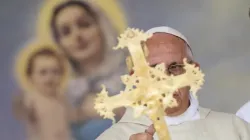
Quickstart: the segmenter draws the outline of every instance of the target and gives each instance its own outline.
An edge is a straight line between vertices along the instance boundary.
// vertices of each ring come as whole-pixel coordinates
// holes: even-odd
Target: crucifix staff
[[[186,58],[183,60],[184,68],[186,72],[180,75],[176,76],[170,75],[170,76],[165,73],[165,64],[159,64],[154,68],[150,67],[147,62],[144,54],[148,52],[141,44],[153,35],[147,34],[137,29],[132,29],[128,28],[118,39],[119,43],[114,49],[124,48],[127,47],[130,53],[133,65],[133,69],[134,73],[131,75],[125,75],[121,77],[122,82],[126,85],[125,89],[115,96],[109,97],[107,92],[105,86],[103,86],[103,90],[98,94],[95,103],[95,108],[99,114],[105,118],[108,118],[114,120],[114,116],[113,109],[124,106],[125,107],[132,107],[134,110],[134,117],[139,117],[145,115],[149,117],[152,121],[156,130],[156,132],[160,140],[170,140],[170,136],[167,125],[164,119],[165,113],[165,109],[169,107],[173,107],[177,106],[177,102],[173,97],[174,92],[180,88],[186,86],[190,86],[190,90],[194,95],[200,89],[204,82],[204,74],[194,65],[188,63]]]

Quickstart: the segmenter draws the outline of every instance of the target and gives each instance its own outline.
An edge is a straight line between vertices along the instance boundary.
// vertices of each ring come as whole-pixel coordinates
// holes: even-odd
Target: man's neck
[[[165,112],[166,116],[171,117],[176,117],[181,115],[185,113],[190,106],[191,102],[190,104],[190,100],[188,104],[188,105],[179,109],[178,109],[176,112],[174,108],[168,109],[165,110]]]

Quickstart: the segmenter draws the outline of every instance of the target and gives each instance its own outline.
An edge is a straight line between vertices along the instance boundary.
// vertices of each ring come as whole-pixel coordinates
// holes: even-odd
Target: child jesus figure
[[[79,121],[83,116],[81,108],[77,109],[72,109],[65,99],[62,88],[63,82],[64,84],[66,78],[69,73],[67,69],[67,64],[65,60],[56,50],[46,44],[36,48],[31,54],[26,54],[26,61],[28,62],[22,63],[20,62],[17,69],[22,69],[23,73],[19,71],[19,79],[24,78],[20,82],[26,81],[29,86],[25,86],[30,90],[25,90],[22,94],[16,97],[13,103],[14,110],[16,117],[26,123],[27,133],[28,140],[72,140],[69,128],[70,128],[69,124],[73,121]],[[23,83],[20,83],[22,87]]]

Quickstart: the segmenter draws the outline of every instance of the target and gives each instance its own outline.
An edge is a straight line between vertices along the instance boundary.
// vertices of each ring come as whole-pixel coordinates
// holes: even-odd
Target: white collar
[[[200,119],[199,107],[199,103],[197,99],[191,94],[190,95],[190,105],[188,109],[181,115],[176,117],[169,117],[165,116],[165,120],[168,125],[178,125],[184,122],[196,120]]]

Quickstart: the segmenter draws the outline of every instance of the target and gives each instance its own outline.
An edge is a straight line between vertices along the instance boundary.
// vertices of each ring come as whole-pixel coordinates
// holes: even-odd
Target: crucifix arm
[[[120,107],[124,107],[128,106],[132,104],[132,101],[130,100],[131,96],[132,93],[121,93],[111,97],[108,96],[108,92],[106,90],[105,86],[103,86],[103,90],[98,95],[98,96],[95,101],[95,107],[94,107],[98,112],[99,114],[105,118],[108,118],[113,120],[114,123],[115,121],[115,117],[114,119],[115,113],[114,115],[113,110]]]

